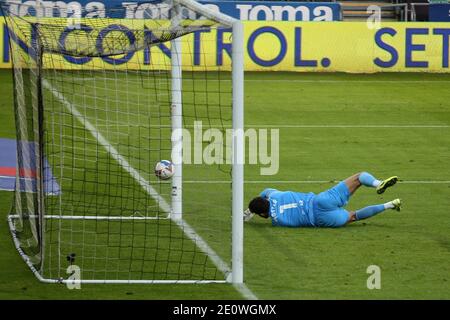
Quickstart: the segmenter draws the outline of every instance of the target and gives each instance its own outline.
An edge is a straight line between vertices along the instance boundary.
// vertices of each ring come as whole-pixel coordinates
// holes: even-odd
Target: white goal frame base
[[[8,223],[15,247],[26,264],[40,282],[58,284],[73,284],[71,285],[80,284],[211,284],[216,283],[220,284],[231,283],[231,272],[226,275],[227,280],[131,280],[110,280],[88,279],[73,280],[61,279],[54,279],[44,278],[39,271],[35,268],[27,254],[21,249],[19,240],[17,237],[15,227],[13,220],[19,218],[19,215],[8,215]],[[141,220],[139,221],[162,219],[166,220],[171,218],[145,217],[136,217],[132,216],[128,217],[100,216],[64,216],[50,215],[44,217],[47,219],[76,220],[98,220],[102,221],[109,220]]]

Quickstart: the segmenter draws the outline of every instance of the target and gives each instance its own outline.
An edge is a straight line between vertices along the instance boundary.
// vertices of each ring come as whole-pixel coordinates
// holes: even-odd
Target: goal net
[[[179,283],[242,282],[242,216],[243,170],[242,133],[243,113],[242,28],[241,23],[190,0],[158,1],[139,2],[148,5],[130,17],[124,8],[107,9],[93,17],[78,8],[54,9],[49,2],[38,2],[24,9],[1,2],[8,32],[13,67],[17,145],[17,172],[14,202],[9,217],[9,224],[15,244],[20,254],[36,276],[45,282],[118,283]],[[161,180],[155,176],[154,167],[161,159],[174,162],[174,176],[169,180]]]

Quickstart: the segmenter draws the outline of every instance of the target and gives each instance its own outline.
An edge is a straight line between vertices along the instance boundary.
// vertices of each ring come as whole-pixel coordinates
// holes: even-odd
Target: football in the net
[[[155,170],[155,174],[159,179],[163,180],[167,180],[171,178],[173,176],[174,172],[174,166],[172,162],[168,160],[160,160],[156,165]]]

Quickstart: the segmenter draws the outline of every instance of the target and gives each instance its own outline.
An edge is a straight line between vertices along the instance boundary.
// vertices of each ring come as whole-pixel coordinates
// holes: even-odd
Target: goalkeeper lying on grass
[[[376,179],[370,174],[366,172],[362,172],[354,175],[341,182],[332,188],[317,195],[313,193],[301,193],[288,191],[284,192],[273,189],[266,189],[257,197],[250,201],[249,207],[244,213],[244,220],[248,221],[256,214],[264,218],[271,217],[273,226],[298,227],[340,227],[352,222],[369,218],[388,209],[393,209],[400,212],[401,206],[401,200],[397,199],[383,204],[369,206],[362,209],[350,212],[344,209],[349,200],[350,196],[362,185],[369,187],[376,188],[377,194],[382,194],[388,188],[392,186],[398,181],[398,177],[394,176],[382,181]]]

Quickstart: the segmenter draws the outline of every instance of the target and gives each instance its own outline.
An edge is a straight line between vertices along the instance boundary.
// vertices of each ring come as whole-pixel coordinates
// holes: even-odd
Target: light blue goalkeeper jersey
[[[276,226],[295,227],[313,227],[315,226],[312,206],[314,193],[303,193],[287,191],[279,191],[275,189],[268,188],[263,191],[260,196],[269,200],[270,204],[270,210],[269,214],[272,221],[272,225]]]

